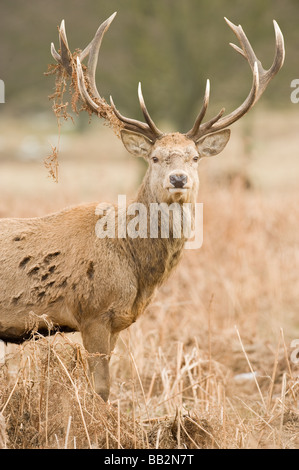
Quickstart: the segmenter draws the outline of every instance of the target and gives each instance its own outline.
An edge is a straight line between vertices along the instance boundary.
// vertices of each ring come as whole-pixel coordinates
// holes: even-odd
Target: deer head
[[[251,89],[245,101],[236,109],[226,116],[223,109],[214,117],[203,123],[209,103],[210,89],[209,79],[207,82],[202,107],[191,130],[184,134],[180,133],[164,133],[156,126],[147,109],[144,101],[140,82],[138,88],[138,95],[145,122],[125,117],[117,110],[111,97],[109,106],[100,95],[96,87],[95,74],[99,51],[104,33],[107,31],[116,14],[114,12],[98,29],[93,39],[87,47],[77,55],[70,53],[63,20],[59,29],[60,45],[60,54],[56,52],[55,48],[52,42],[51,51],[53,56],[64,70],[65,75],[75,77],[80,96],[87,110],[105,119],[115,128],[119,131],[124,146],[131,154],[145,158],[149,164],[147,176],[147,182],[153,198],[162,202],[177,201],[187,202],[196,194],[198,186],[198,162],[201,158],[217,155],[224,149],[230,137],[229,126],[238,120],[253,107],[260,97],[273,77],[277,74],[284,62],[284,40],[278,24],[274,20],[275,40],[275,56],[271,68],[266,71],[255,54],[241,26],[236,26],[225,18],[227,23],[239,40],[241,47],[230,45],[247,60],[252,71],[253,79]],[[88,56],[88,64],[83,70],[82,61]]]

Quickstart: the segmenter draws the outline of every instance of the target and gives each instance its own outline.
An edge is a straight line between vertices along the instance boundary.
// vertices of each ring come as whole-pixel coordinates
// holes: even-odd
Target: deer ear
[[[225,129],[208,135],[200,139],[196,142],[196,146],[199,153],[200,157],[207,157],[216,155],[220,153],[224,149],[226,145],[229,140],[231,131],[229,129]]]
[[[147,157],[151,150],[153,145],[152,141],[143,135],[131,131],[125,130],[121,130],[121,138],[124,145],[128,152],[134,155],[134,156],[138,156]]]

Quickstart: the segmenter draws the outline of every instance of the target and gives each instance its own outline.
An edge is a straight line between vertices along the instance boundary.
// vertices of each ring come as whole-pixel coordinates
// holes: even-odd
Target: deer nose
[[[183,188],[187,182],[188,179],[186,175],[184,174],[174,174],[169,177],[170,183],[176,188]]]

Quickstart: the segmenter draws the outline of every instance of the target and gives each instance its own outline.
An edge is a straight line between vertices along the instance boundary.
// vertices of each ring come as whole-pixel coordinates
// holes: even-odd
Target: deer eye
[[[193,161],[197,162],[199,159],[198,155],[197,157],[196,155],[194,158],[193,156]]]
[[[153,157],[152,160],[155,164],[156,163],[160,160],[156,157]]]

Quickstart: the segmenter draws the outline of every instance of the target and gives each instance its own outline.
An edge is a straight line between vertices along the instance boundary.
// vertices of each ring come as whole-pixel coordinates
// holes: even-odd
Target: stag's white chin
[[[189,196],[190,188],[167,188],[169,196],[169,200],[172,202],[186,202],[189,198]]]
[[[187,192],[188,190],[188,188],[168,188],[168,191],[172,194],[183,194]]]

